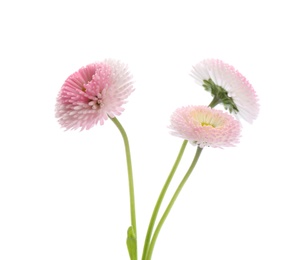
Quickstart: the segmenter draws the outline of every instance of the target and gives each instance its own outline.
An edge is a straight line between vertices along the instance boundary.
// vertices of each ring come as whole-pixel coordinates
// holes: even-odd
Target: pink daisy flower
[[[230,115],[222,111],[213,109],[206,106],[190,106],[179,108],[171,115],[171,124],[170,129],[172,130],[171,134],[182,138],[189,141],[193,144],[197,145],[201,147],[209,146],[217,148],[230,147],[235,146],[239,141],[241,126],[238,120],[236,120]]]
[[[122,105],[126,102],[126,98],[133,92],[132,77],[128,71],[127,66],[118,61],[112,60],[106,60],[103,62],[90,64],[80,69],[67,78],[62,87],[57,98],[56,111],[56,116],[61,126],[67,129],[74,129],[81,128],[81,130],[85,129],[89,129],[98,123],[103,125],[108,116],[112,118],[120,115],[123,111]]]
[[[193,68],[192,75],[196,80],[198,84],[202,85],[205,89],[211,93],[214,98],[212,106],[213,107],[221,102],[231,113],[237,114],[250,123],[258,117],[259,109],[258,98],[252,86],[245,77],[231,66],[217,59],[207,59],[200,62],[195,66]]]

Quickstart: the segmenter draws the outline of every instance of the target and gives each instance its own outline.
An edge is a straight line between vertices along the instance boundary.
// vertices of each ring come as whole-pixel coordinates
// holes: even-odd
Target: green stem
[[[220,103],[221,103],[221,100],[216,96],[214,96],[213,100],[211,102],[208,106],[211,108],[213,108]]]
[[[136,238],[136,255],[137,253],[137,235],[136,218],[135,207],[134,188],[133,178],[132,165],[130,151],[129,143],[127,135],[124,129],[115,116],[114,118],[108,117],[112,120],[119,130],[123,138],[125,147],[127,165],[128,177],[129,184],[130,204],[131,221],[131,225],[135,234]],[[136,258],[137,260],[137,255]]]
[[[196,151],[195,156],[187,172],[176,190],[166,209],[159,222],[156,228],[151,241],[147,255],[146,260],[151,260],[152,255],[155,244],[159,233],[170,211],[180,192],[189,177],[195,166],[199,158],[202,151],[202,150],[203,149],[198,146]]]
[[[148,228],[144,244],[143,254],[142,256],[142,260],[145,260],[147,255],[148,250],[153,229],[160,207],[166,192],[172,179],[177,168],[179,164],[185,149],[188,141],[184,140],[179,153],[175,162],[167,179],[162,189],[152,214],[150,222]]]

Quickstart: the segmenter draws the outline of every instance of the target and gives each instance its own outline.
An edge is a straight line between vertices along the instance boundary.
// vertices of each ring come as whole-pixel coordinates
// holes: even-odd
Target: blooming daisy
[[[250,123],[257,117],[259,110],[258,98],[252,86],[245,77],[231,66],[217,59],[206,59],[194,66],[191,74],[196,80],[198,84],[202,85],[205,89],[211,93],[214,98],[210,106],[213,107],[221,102],[230,113],[237,114]]]
[[[241,127],[240,123],[227,113],[222,111],[213,109],[206,106],[189,106],[187,107],[178,108],[171,116],[171,124],[170,129],[172,130],[171,134],[182,138],[189,141],[193,144],[197,144],[201,148],[208,146],[219,148],[235,146],[235,144],[239,142]]]
[[[74,129],[81,128],[81,130],[85,129],[89,129],[98,123],[103,124],[108,118],[108,116],[112,118],[120,115],[123,111],[122,105],[126,102],[126,98],[133,92],[132,77],[128,71],[127,66],[118,61],[112,60],[106,60],[103,62],[90,64],[80,69],[67,78],[62,87],[57,98],[56,111],[56,116],[61,126],[67,129]]]

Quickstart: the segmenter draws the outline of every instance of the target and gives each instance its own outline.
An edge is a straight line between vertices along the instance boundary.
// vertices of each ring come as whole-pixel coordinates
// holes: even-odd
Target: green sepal
[[[217,85],[209,78],[208,80],[203,80],[203,87],[204,87],[206,91],[210,92],[213,97],[213,102],[212,107],[216,106],[218,104],[222,103],[224,107],[227,111],[228,109],[230,113],[235,113],[239,112],[239,111],[233,99],[231,99],[233,98],[228,96],[228,92],[222,87]]]
[[[128,250],[130,257],[131,260],[137,260],[137,248],[136,237],[134,229],[131,225],[128,229],[127,234],[127,238],[126,242]]]

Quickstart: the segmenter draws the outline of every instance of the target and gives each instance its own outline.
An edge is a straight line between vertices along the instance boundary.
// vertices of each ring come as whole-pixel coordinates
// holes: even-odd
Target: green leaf
[[[137,250],[136,237],[135,232],[132,226],[131,225],[128,229],[127,234],[127,242],[126,240],[128,250],[130,257],[131,260],[137,260]]]

